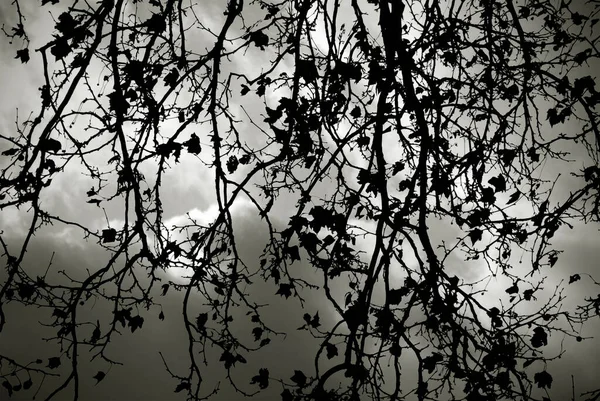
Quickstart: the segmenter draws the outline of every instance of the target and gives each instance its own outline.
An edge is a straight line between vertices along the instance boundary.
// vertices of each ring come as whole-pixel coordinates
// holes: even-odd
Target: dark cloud
[[[89,361],[93,354],[82,348],[80,356],[81,398],[90,400],[123,399],[140,400],[163,400],[173,396],[173,391],[178,383],[169,377],[159,354],[161,351],[171,370],[185,377],[189,364],[188,346],[181,313],[183,294],[173,291],[159,299],[166,320],[158,320],[159,307],[142,314],[145,319],[143,328],[133,333],[123,330],[123,336],[114,336],[107,350],[107,356],[121,362],[123,366],[113,365],[108,372],[108,365],[97,360]],[[261,308],[261,317],[267,326],[286,335],[270,336],[273,342],[267,347],[247,356],[248,364],[235,367],[232,371],[232,379],[244,391],[253,392],[258,387],[250,384],[250,379],[258,373],[259,368],[266,368],[285,379],[291,377],[296,369],[304,370],[309,377],[313,371],[314,355],[320,343],[305,331],[296,330],[304,324],[302,317],[304,313],[319,313],[323,327],[331,327],[333,323],[331,311],[327,310],[324,297],[316,291],[302,293],[305,298],[304,310],[295,298],[286,299],[276,294],[277,287],[256,277],[248,288],[249,299],[267,307]],[[75,279],[83,279],[90,273],[105,265],[110,254],[92,242],[81,241],[74,232],[62,237],[39,234],[30,245],[23,266],[30,277],[43,275],[51,259],[47,283],[68,283],[60,271]],[[52,308],[41,309],[12,303],[5,306],[7,326],[0,336],[0,352],[17,360],[28,361],[40,358],[46,363],[47,358],[60,355],[60,348],[51,341],[47,342],[42,338],[51,336],[56,329],[44,328],[40,324],[53,322]],[[236,237],[240,254],[246,264],[257,266],[266,240],[264,225],[257,216],[242,211],[235,218],[237,222]],[[226,371],[219,360],[220,350],[208,348],[209,363],[201,368],[206,391],[220,382],[221,391],[212,400],[228,400],[237,395],[226,377]],[[78,309],[78,320],[92,322],[98,318],[104,328],[111,321],[111,305],[104,301],[90,301]],[[257,327],[243,311],[235,310],[233,328],[234,334],[248,344],[253,344],[252,328]],[[292,269],[303,279],[319,282],[319,277],[311,266],[302,263]],[[261,399],[277,399],[281,390],[274,381],[268,390],[260,395]],[[201,305],[205,302],[202,296],[194,293],[191,310],[202,311],[207,309]],[[107,371],[107,377],[97,386],[92,378],[97,371]],[[80,328],[79,332],[83,337],[91,335],[93,325]],[[24,400],[30,398],[31,393],[15,393],[15,400]],[[51,388],[50,384],[56,385],[59,381],[48,380],[43,389]],[[20,244],[15,237],[14,247]],[[7,280],[4,272],[0,280]]]

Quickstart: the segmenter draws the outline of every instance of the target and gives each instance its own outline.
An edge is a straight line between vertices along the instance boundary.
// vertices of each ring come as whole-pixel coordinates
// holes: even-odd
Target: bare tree
[[[40,390],[46,377],[59,374],[60,382],[47,390],[47,400],[66,393],[78,399],[82,359],[97,359],[109,366],[120,362],[107,353],[115,337],[140,330],[148,319],[163,319],[162,298],[182,294],[182,325],[189,346],[189,370],[177,371],[163,358],[177,397],[195,399],[209,398],[216,391],[203,383],[204,363],[224,365],[231,385],[243,395],[256,395],[280,385],[282,400],[397,400],[402,399],[539,400],[552,394],[552,362],[565,351],[545,352],[551,339],[581,338],[582,324],[599,315],[600,299],[592,296],[567,305],[564,289],[587,275],[575,273],[555,288],[546,281],[562,250],[552,245],[555,234],[564,228],[598,223],[600,182],[598,112],[600,97],[590,71],[600,54],[593,28],[599,17],[598,2],[539,0],[449,0],[445,1],[309,0],[198,2],[191,0],[41,0],[42,13],[51,13],[55,25],[44,44],[33,48],[30,38],[42,28],[29,25],[25,0],[10,2],[12,19],[3,28],[24,67],[42,67],[44,81],[36,114],[16,120],[15,131],[1,134],[0,211],[25,212],[28,228],[15,243],[6,239],[11,227],[1,227],[5,274],[0,289],[0,339],[10,323],[5,312],[13,304],[49,312],[50,343],[60,344],[60,354],[37,363],[0,355],[0,375],[5,393]],[[319,314],[298,308],[303,329],[315,338],[313,372],[297,369],[291,378],[261,367],[249,382],[235,375],[237,368],[268,353],[272,340],[283,334],[262,318],[270,307],[255,300],[257,282],[282,302],[303,306],[309,293],[320,293],[337,318],[332,326],[321,325]],[[58,280],[51,262],[43,275],[33,276],[23,262],[36,232],[68,229],[105,250],[103,264],[80,279],[63,272]],[[210,179],[202,188],[217,209],[214,220],[203,222],[192,217],[175,225],[167,223],[169,195],[163,188],[179,165]],[[258,259],[243,258],[234,207],[242,202],[250,205],[269,234]],[[87,184],[72,201],[87,213],[62,213],[43,202],[46,195],[67,174],[83,175]],[[110,306],[110,313],[97,318],[80,311],[97,302]],[[474,279],[463,274],[457,260],[488,271]],[[573,398],[598,399],[600,392],[573,386]],[[251,323],[252,335],[240,335],[233,326],[241,319]],[[84,215],[100,211],[106,218],[101,229]],[[310,276],[293,267],[308,262],[319,274]],[[501,296],[488,293],[491,280],[504,284]],[[402,378],[407,365],[416,372],[414,380]],[[165,274],[174,268],[186,272],[179,278]],[[109,372],[104,368],[93,377],[100,383]],[[191,301],[195,295],[204,300],[202,310]]]

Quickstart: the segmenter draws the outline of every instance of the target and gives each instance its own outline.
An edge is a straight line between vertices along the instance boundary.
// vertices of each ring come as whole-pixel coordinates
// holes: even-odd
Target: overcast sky
[[[109,365],[98,360],[90,361],[91,354],[81,354],[81,400],[167,400],[184,399],[173,391],[178,383],[165,370],[159,351],[171,370],[186,376],[188,367],[187,336],[183,328],[181,312],[183,293],[170,290],[167,296],[160,298],[161,307],[145,312],[144,329],[131,333],[126,329],[112,340],[108,352],[110,357],[124,364],[112,366],[106,378],[96,386],[92,376],[98,371],[107,371]],[[261,315],[266,325],[288,336],[271,336],[271,344],[249,358],[248,364],[235,367],[233,379],[246,392],[256,391],[250,380],[262,366],[286,379],[299,369],[310,375],[314,374],[314,358],[320,343],[306,331],[296,329],[303,325],[303,313],[319,314],[324,332],[341,319],[320,291],[307,290],[303,310],[297,298],[286,299],[276,294],[277,288],[273,283],[263,283],[257,276],[251,287],[251,299],[260,304],[269,304]],[[50,265],[47,281],[64,282],[64,274],[82,279],[106,264],[111,255],[92,239],[83,239],[80,231],[71,227],[52,226],[40,229],[29,246],[22,267],[32,277],[42,275]],[[191,218],[209,225],[217,215],[213,186],[215,178],[208,169],[200,168],[196,158],[186,154],[164,174],[162,188],[166,227],[184,224]],[[595,296],[600,290],[584,274],[590,274],[599,279],[597,263],[600,258],[600,243],[597,225],[585,225],[575,222],[573,230],[563,227],[552,241],[556,248],[565,250],[556,266],[548,274],[541,299],[573,274],[582,274],[582,280],[566,287],[566,309],[572,309],[587,296]],[[31,61],[25,66],[13,57],[21,43],[10,44],[0,39],[0,132],[4,135],[15,133],[16,110],[21,120],[39,108],[39,88],[43,83],[38,54],[33,52]],[[52,309],[38,309],[10,303],[5,307],[6,325],[0,336],[0,354],[22,361],[51,358],[60,354],[59,345],[44,340],[44,336],[51,336],[55,329],[41,326],[53,322]],[[561,346],[566,350],[565,356],[547,367],[554,377],[552,396],[557,400],[571,397],[571,374],[576,374],[576,389],[592,389],[600,375],[600,343],[593,337],[600,328],[598,322],[593,322],[582,331],[586,341],[580,342],[555,334],[545,352],[558,353]],[[57,176],[43,196],[43,204],[56,215],[65,216],[95,230],[106,229],[107,220],[102,208],[86,203],[86,192],[94,183],[82,173],[82,166],[73,166]],[[249,201],[239,200],[233,209],[236,239],[242,259],[256,266],[268,238],[267,225]],[[38,1],[21,0],[34,49],[45,43],[54,25],[49,7],[39,7]],[[18,249],[28,228],[28,210],[7,208],[0,211],[0,230],[3,238],[14,251]],[[217,350],[208,350],[212,362],[202,368],[207,391],[218,383],[221,391],[210,400],[241,400],[228,381]],[[574,146],[571,164],[547,164],[541,174],[549,176],[564,173],[555,190],[561,196],[580,183],[567,173],[584,167],[584,153]],[[482,261],[464,261],[456,257],[448,259],[446,269],[467,282],[490,276]],[[213,0],[200,3],[198,14],[204,23],[218,29],[223,19],[224,2]],[[500,277],[487,279],[484,284],[488,290],[482,302],[488,306],[508,299],[505,289],[512,283]],[[242,57],[233,58],[227,68],[234,69],[242,67],[257,73],[264,64],[265,53],[253,48]],[[83,320],[110,322],[111,304],[85,304],[79,312]],[[432,237],[437,245],[443,240],[453,243],[464,232],[455,227],[439,221],[432,229]],[[283,196],[270,213],[275,225],[283,229],[292,211],[289,197]],[[321,284],[321,274],[304,259],[292,265],[294,273],[310,282]],[[243,119],[242,106],[251,113],[261,113],[262,106],[256,97],[243,99],[231,107]],[[249,342],[253,326],[248,316],[240,314],[233,324],[239,336]],[[9,1],[0,3],[0,23],[12,27],[15,14]],[[259,400],[278,399],[282,386],[272,381],[268,390],[255,396]],[[184,283],[191,272],[180,269],[173,269],[164,273],[164,279]],[[117,226],[122,217],[118,205],[106,204],[109,223]],[[416,368],[411,369],[411,357],[405,357],[402,376],[408,381],[414,380]],[[339,282],[333,290],[336,299],[343,299],[348,287]],[[207,309],[201,296],[194,294],[195,314]],[[49,379],[37,399],[43,399],[49,390],[61,382]],[[356,244],[364,253],[367,261],[372,238]],[[190,35],[200,49],[211,40]],[[206,149],[211,148],[207,132],[198,132]],[[12,397],[18,400],[28,400],[32,393],[19,392]],[[0,269],[0,284],[6,280],[6,269]],[[163,130],[175,129],[175,124],[164,123]],[[407,252],[407,264],[414,263],[414,256]],[[399,270],[396,278],[400,284],[405,276]],[[58,399],[69,399],[69,392],[64,392]],[[164,322],[157,319],[161,309],[165,317]],[[0,387],[0,400],[8,394]],[[0,151],[7,149],[8,145],[0,142]],[[397,144],[389,144],[388,149],[391,153]],[[152,166],[147,166],[147,175],[152,175]],[[319,190],[325,193],[328,189],[325,183]],[[56,371],[67,372],[63,365]],[[108,160],[111,154],[98,156]]]

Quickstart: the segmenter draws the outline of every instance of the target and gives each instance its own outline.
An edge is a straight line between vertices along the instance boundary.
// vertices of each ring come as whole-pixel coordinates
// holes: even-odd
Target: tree
[[[1,239],[4,269],[0,289],[0,339],[18,321],[16,313],[41,313],[39,331],[48,334],[49,357],[32,361],[13,357],[14,348],[2,349],[0,375],[5,394],[29,396],[35,390],[49,399],[67,395],[76,399],[90,380],[100,387],[121,360],[110,352],[114,343],[164,319],[167,302],[179,302],[179,324],[162,322],[185,337],[187,354],[183,368],[161,353],[176,399],[201,399],[216,395],[205,376],[223,367],[223,377],[241,394],[292,400],[509,399],[539,400],[551,396],[560,382],[577,399],[598,399],[600,391],[579,386],[578,376],[552,375],[554,361],[564,353],[560,344],[588,341],[583,331],[600,313],[600,296],[569,298],[566,294],[581,281],[597,284],[576,266],[562,282],[555,272],[562,263],[556,237],[568,227],[581,230],[599,222],[600,182],[598,110],[600,99],[591,70],[598,58],[598,3],[548,0],[366,1],[307,0],[202,2],[175,0],[104,0],[96,2],[42,0],[40,11],[13,0],[3,29],[24,69],[40,69],[39,105],[24,121],[18,113],[14,130],[1,135],[0,211],[16,215],[28,224],[23,231],[3,225]],[[303,334],[311,338],[312,367],[276,371],[260,364],[277,341],[291,348],[299,345],[265,317],[274,304],[286,304]],[[36,236],[67,235],[95,256],[88,267],[28,266]],[[254,258],[242,250],[255,234],[243,226],[246,213],[254,215],[266,238]],[[173,219],[178,204],[213,204],[211,219],[192,213]],[[186,199],[172,197],[173,181],[182,177],[203,188]],[[70,191],[69,207],[52,202],[56,190]],[[27,21],[51,15],[50,30]],[[238,374],[244,365],[252,366],[252,376]],[[320,298],[318,310],[309,308],[312,297]]]

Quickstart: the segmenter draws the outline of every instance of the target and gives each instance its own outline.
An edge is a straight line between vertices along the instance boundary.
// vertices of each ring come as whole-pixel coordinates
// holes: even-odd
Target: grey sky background
[[[157,320],[161,309],[154,307],[145,313],[144,329],[131,334],[127,327],[111,341],[108,353],[124,366],[113,366],[104,380],[96,386],[92,377],[98,370],[107,371],[107,363],[89,360],[92,354],[81,354],[82,400],[175,400],[181,397],[173,392],[177,382],[169,377],[159,356],[160,351],[171,369],[185,376],[188,366],[187,339],[182,327],[181,304],[183,294],[172,290],[160,300],[165,321]],[[256,277],[251,287],[251,299],[268,304],[261,315],[267,325],[288,336],[270,336],[272,344],[248,357],[248,365],[239,365],[234,369],[233,379],[244,391],[253,392],[257,387],[248,383],[262,366],[284,378],[291,377],[294,370],[299,369],[310,375],[314,373],[314,357],[319,344],[308,332],[296,329],[304,324],[301,315],[318,313],[325,331],[341,319],[320,292],[307,290],[303,310],[296,299],[286,299],[275,294],[277,287]],[[81,278],[105,265],[110,255],[91,239],[86,241],[77,229],[63,227],[45,227],[35,235],[24,260],[24,268],[32,277],[43,274],[51,261],[49,280],[64,281],[59,271]],[[585,297],[596,296],[600,289],[583,275],[590,274],[599,279],[600,242],[596,225],[576,223],[573,230],[563,227],[556,233],[553,244],[564,251],[555,267],[547,273],[543,294],[550,295],[555,286],[576,273],[582,275],[582,280],[566,287],[566,309],[579,305]],[[173,164],[163,179],[165,217],[170,224],[183,224],[187,213],[209,223],[214,216],[214,179],[209,170],[199,168],[197,159],[183,154],[180,163]],[[6,40],[0,40],[0,129],[4,135],[15,131],[15,109],[22,118],[39,107],[39,88],[42,84],[38,55],[32,52],[32,59],[26,66],[13,58],[19,44],[8,45]],[[588,390],[597,386],[600,375],[600,344],[595,336],[600,335],[600,324],[593,322],[583,330],[585,341],[579,342],[554,335],[544,354],[558,353],[561,346],[566,350],[565,356],[547,366],[554,377],[552,399],[566,399],[571,397],[571,374],[576,374],[576,390]],[[0,352],[20,360],[46,359],[61,353],[57,345],[42,339],[55,329],[42,327],[39,323],[51,323],[53,311],[25,307],[12,303],[6,306],[7,326],[0,336]],[[56,177],[44,196],[44,204],[57,215],[63,215],[100,230],[107,226],[103,210],[84,201],[91,182],[75,167]],[[243,260],[257,264],[267,238],[266,226],[251,205],[239,201],[235,208],[236,238]],[[54,24],[48,8],[40,8],[36,2],[23,1],[33,49],[46,42]],[[228,381],[217,351],[210,350],[208,366],[201,367],[207,389],[219,382],[221,391],[210,400],[241,400]],[[13,249],[18,249],[28,222],[28,210],[8,208],[0,212],[0,231]],[[583,153],[575,147],[572,164],[546,165],[542,174],[550,176],[563,171],[563,176],[555,190],[560,200],[576,183],[568,173],[567,166],[577,170],[583,166]],[[458,257],[447,260],[447,269],[467,282],[489,276],[487,268],[477,261],[466,262]],[[499,276],[483,282],[488,290],[482,302],[492,306],[509,300],[504,290],[512,284]],[[224,1],[212,0],[197,6],[205,23],[220,27]],[[265,54],[254,48],[242,57],[231,61],[234,67],[242,66],[250,71],[260,71]],[[436,244],[444,240],[451,243],[464,232],[455,227],[439,221],[431,233]],[[110,304],[84,305],[79,312],[91,320],[110,321]],[[281,227],[287,224],[292,196],[282,196],[272,210],[274,221]],[[291,267],[298,276],[319,284],[322,276],[304,259]],[[251,343],[253,323],[243,314],[234,320],[241,337]],[[257,395],[256,400],[278,399],[282,386],[272,381],[268,390]],[[13,11],[7,1],[0,4],[0,24],[12,25]],[[402,367],[404,380],[413,381],[416,368],[411,357],[406,357]],[[243,107],[255,116],[262,111],[262,104],[251,98],[245,98]],[[116,224],[121,208],[115,203],[105,205],[110,221]],[[164,273],[164,279],[183,280],[190,272],[175,269]],[[197,131],[206,149],[210,149],[208,133]],[[342,300],[347,288],[340,284],[333,291]],[[196,295],[196,313],[206,309],[200,296]],[[364,250],[367,261],[370,242],[365,240],[357,246]],[[31,392],[13,394],[15,400],[28,400]],[[520,266],[515,258],[515,269],[529,269],[526,259]],[[0,284],[6,279],[6,269],[0,269]],[[329,190],[325,183],[320,189],[324,195]],[[174,129],[168,122],[163,125],[164,130]],[[400,284],[404,277],[400,271],[396,278]],[[535,364],[528,370],[532,372],[541,367]],[[279,95],[272,94],[271,101],[275,102]],[[0,152],[8,147],[0,142]],[[236,112],[241,118],[243,114],[241,107]],[[43,399],[46,394],[41,392],[37,399]],[[7,395],[1,389],[0,400]],[[57,399],[66,399],[67,392]],[[153,173],[149,167],[147,177]],[[407,251],[408,264],[411,257]]]

